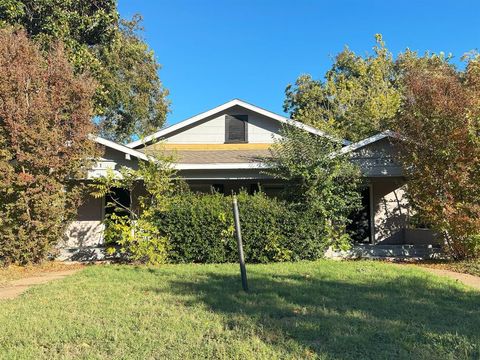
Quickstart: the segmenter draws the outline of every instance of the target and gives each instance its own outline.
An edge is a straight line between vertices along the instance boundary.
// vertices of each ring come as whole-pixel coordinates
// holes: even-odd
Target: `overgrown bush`
[[[244,192],[238,195],[245,256],[248,262],[294,261],[304,259],[317,259],[323,256],[326,249],[331,246],[344,249],[350,245],[350,239],[346,231],[349,213],[357,208],[359,201],[358,187],[359,181],[359,172],[339,150],[342,145],[336,141],[325,137],[314,137],[305,132],[286,131],[284,140],[275,143],[272,159],[265,159],[270,166],[270,174],[277,178],[288,182],[287,190],[281,199],[270,198],[260,191],[251,196]],[[179,263],[217,263],[238,261],[232,210],[232,199],[217,193],[209,194],[197,194],[177,186],[176,173],[170,159],[159,158],[140,164],[140,170],[120,169],[120,177],[112,172],[95,181],[93,195],[99,197],[109,195],[113,206],[128,214],[126,218],[116,216],[107,221],[107,240],[118,244],[122,253],[132,260],[154,263],[165,261]],[[121,206],[112,190],[116,188],[127,190],[132,195],[139,180],[143,182],[147,195],[140,197],[137,208]],[[157,244],[162,255],[154,259]],[[150,248],[147,243],[150,237],[155,243]],[[152,235],[153,228],[158,232]],[[166,244],[163,237],[169,240]]]
[[[169,240],[169,259],[173,262],[225,262],[234,258],[230,255],[235,251],[233,239],[233,219],[226,198],[219,194],[205,195],[198,195],[191,193],[186,193],[173,198],[167,211],[157,212],[155,216],[155,225],[162,230]]]
[[[190,262],[207,263],[236,262],[238,258],[234,229],[231,199],[220,194],[205,194],[186,193],[173,198],[168,210],[155,213],[155,225],[168,237],[169,247],[168,261],[179,263],[186,263]],[[309,213],[295,211],[288,202],[268,197],[260,192],[252,196],[242,192],[238,197],[245,256],[248,262],[259,262],[284,261],[320,258],[329,243],[328,238],[320,231],[316,221]]]
[[[105,241],[107,245],[107,254],[112,255],[120,255],[124,260],[149,264],[158,264],[166,262],[168,245],[167,240],[160,228],[156,227],[153,218],[156,213],[168,209],[173,193],[182,194],[183,183],[176,176],[176,170],[171,166],[172,162],[171,158],[153,154],[150,160],[139,164],[139,169],[135,170],[125,167],[120,168],[118,172],[108,171],[105,176],[96,178],[90,186],[92,196],[99,198],[107,197],[110,201],[106,204],[114,211],[105,218]],[[122,203],[115,192],[115,189],[122,189],[127,191],[130,197],[129,206]],[[137,196],[134,203],[135,193],[143,188],[142,195]]]
[[[117,251],[117,246],[123,258],[136,262],[151,264],[160,264],[166,262],[168,246],[168,239],[146,218],[142,216],[138,220],[133,220],[127,216],[120,216],[114,213],[105,220],[105,241],[107,245],[116,245],[107,247],[107,254],[114,255]]]
[[[71,179],[81,178],[96,153],[95,144],[87,137],[95,130],[91,121],[92,111],[92,97],[96,87],[89,77],[75,73],[67,60],[61,44],[57,44],[44,53],[29,40],[25,32],[8,29],[0,29],[0,262],[4,264],[39,262],[45,258],[62,237],[69,222],[73,218],[80,199],[80,186],[70,183]]]
[[[325,136],[315,136],[301,129],[285,126],[282,130],[283,137],[275,141],[270,150],[271,156],[264,159],[267,166],[264,172],[277,179],[285,182],[285,189],[282,197],[287,200],[296,211],[303,215],[298,219],[310,219],[297,225],[308,232],[304,234],[308,237],[320,235],[322,240],[329,239],[331,245],[345,249],[350,246],[350,237],[346,232],[346,227],[349,223],[349,215],[361,208],[361,199],[359,191],[361,176],[360,168],[352,162],[348,153],[342,152],[342,141]],[[315,228],[311,230],[310,223],[315,223]]]

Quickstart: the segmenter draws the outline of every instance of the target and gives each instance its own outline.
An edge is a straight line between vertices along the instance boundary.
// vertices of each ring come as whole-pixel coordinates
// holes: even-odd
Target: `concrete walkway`
[[[15,280],[3,287],[0,287],[0,300],[11,299],[15,298],[21,294],[34,285],[43,284],[54,280],[58,280],[64,278],[77,272],[82,269],[76,269],[53,272],[47,272],[41,273],[31,277],[26,277],[21,279]]]
[[[440,276],[445,276],[453,279],[466,285],[474,288],[480,291],[480,277],[468,274],[460,273],[448,270],[442,269],[432,268],[424,266],[421,266],[421,268],[427,271]]]

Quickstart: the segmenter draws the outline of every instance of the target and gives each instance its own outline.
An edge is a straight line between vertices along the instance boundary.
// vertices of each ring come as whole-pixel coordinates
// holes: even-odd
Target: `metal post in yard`
[[[246,270],[244,258],[242,238],[241,235],[240,219],[239,214],[237,199],[235,195],[233,195],[233,210],[234,216],[235,230],[237,241],[238,250],[240,266],[243,291],[248,292],[248,287]]]

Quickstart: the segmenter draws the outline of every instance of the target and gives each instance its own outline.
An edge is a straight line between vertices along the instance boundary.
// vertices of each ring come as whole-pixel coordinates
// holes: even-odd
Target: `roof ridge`
[[[320,130],[314,127],[275,113],[271,111],[237,98],[229,101],[211,109],[197,114],[184,120],[160,130],[141,139],[126,144],[127,147],[134,148],[145,144],[151,141],[159,138],[172,132],[193,124],[207,117],[227,109],[236,105],[241,106],[249,110],[260,114],[282,123],[292,125],[296,127],[319,136],[324,136],[336,141],[341,141],[344,145],[348,145],[351,143],[344,139],[339,139]]]

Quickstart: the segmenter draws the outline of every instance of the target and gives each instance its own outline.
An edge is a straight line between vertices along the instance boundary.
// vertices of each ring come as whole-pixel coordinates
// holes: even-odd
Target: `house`
[[[104,155],[90,171],[88,177],[92,178],[106,173],[107,169],[117,170],[122,166],[137,168],[139,162],[147,160],[146,151],[161,148],[164,152],[174,154],[176,159],[175,166],[193,191],[208,192],[212,189],[227,194],[243,189],[253,192],[260,186],[266,194],[274,195],[282,189],[283,183],[264,174],[261,158],[269,154],[269,148],[273,142],[281,136],[282,126],[296,126],[316,136],[330,136],[316,128],[297,122],[241,100],[235,99],[224,104],[163,129],[143,139],[124,145],[100,138],[94,138],[104,149]],[[337,139],[343,144],[342,152],[351,154],[352,161],[358,163],[361,168],[364,180],[362,195],[363,210],[354,215],[356,230],[355,240],[360,243],[379,244],[403,244],[409,241],[405,230],[410,212],[405,193],[405,180],[402,174],[402,168],[395,160],[395,150],[390,141],[392,134],[385,132],[355,143]],[[103,220],[105,216],[105,199],[88,198],[79,210],[77,219],[72,223],[67,232],[64,247],[71,248],[96,247],[102,244]]]

